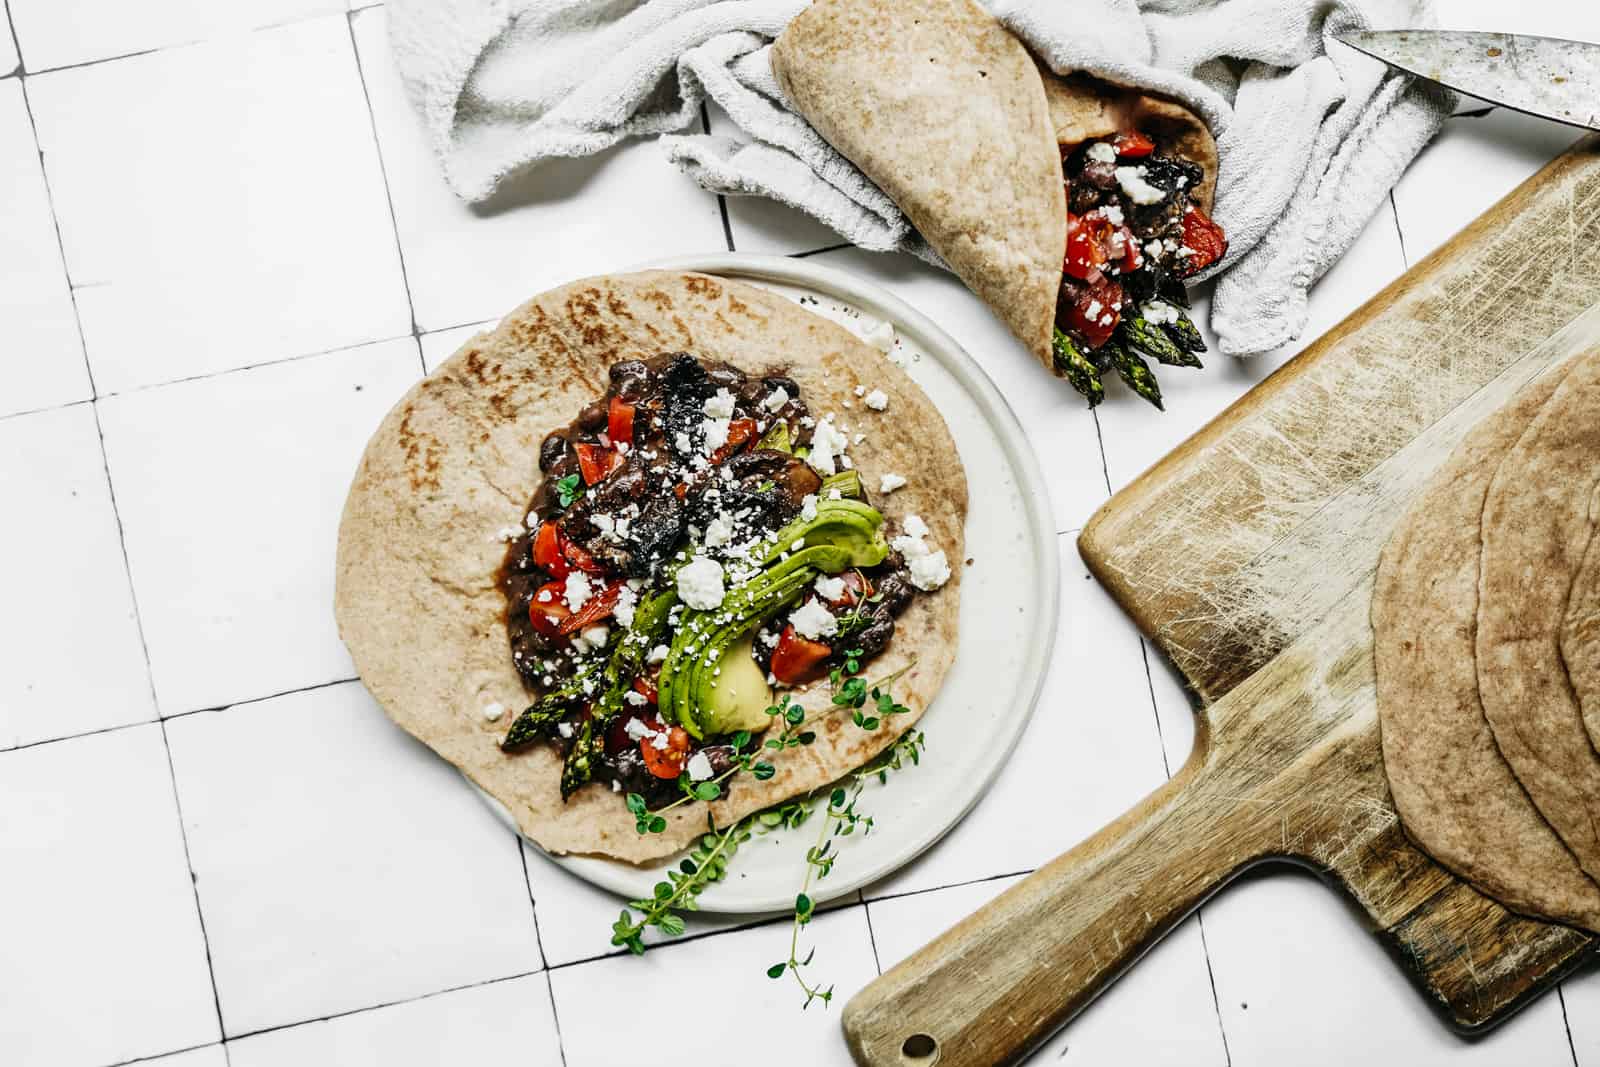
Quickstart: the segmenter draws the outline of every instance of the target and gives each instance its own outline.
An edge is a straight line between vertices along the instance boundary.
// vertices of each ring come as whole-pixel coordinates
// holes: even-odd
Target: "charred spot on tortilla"
[[[862,665],[885,650],[912,599],[945,583],[949,566],[924,540],[926,526],[910,515],[892,542],[848,455],[850,437],[830,413],[815,417],[794,378],[774,368],[756,375],[682,351],[612,363],[607,390],[566,425],[547,432],[536,451],[540,480],[498,573],[513,664],[534,700],[501,741],[509,753],[547,742],[561,753],[565,797],[594,781],[659,806],[679,793],[683,781],[723,775],[738,763],[737,734],[758,735],[773,722],[774,690],[806,685],[846,661]],[[710,299],[722,293],[708,278],[688,290]]]

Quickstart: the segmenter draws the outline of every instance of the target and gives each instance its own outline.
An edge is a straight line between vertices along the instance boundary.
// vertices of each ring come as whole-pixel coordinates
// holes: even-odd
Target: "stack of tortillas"
[[[1378,697],[1385,765],[1396,805],[1408,834],[1439,862],[1515,911],[1600,932],[1600,537],[1596,537],[1596,488],[1600,483],[1600,350],[1549,370],[1469,434],[1400,521],[1380,560],[1373,605]]]

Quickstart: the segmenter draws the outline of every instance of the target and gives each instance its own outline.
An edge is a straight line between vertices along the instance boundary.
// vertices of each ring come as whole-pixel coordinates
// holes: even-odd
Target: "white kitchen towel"
[[[663,138],[671,158],[706,188],[720,193],[767,196],[807,211],[863,249],[906,250],[938,262],[892,202],[788,107],[769,70],[770,43],[808,0],[389,0],[391,38],[400,71],[453,189],[466,201],[484,201],[508,177],[546,159],[591,154],[631,137],[699,129],[703,101],[720,104],[736,129]],[[1453,97],[1392,73],[1331,38],[1348,30],[1435,26],[1431,0],[988,0],[986,6],[1057,72],[1083,71],[1182,100],[1204,118],[1217,136],[1221,163],[1215,215],[1230,237],[1210,321],[1223,351],[1241,356],[1267,351],[1296,337],[1305,324],[1307,289],[1351,244],[1411,160],[1451,112]]]

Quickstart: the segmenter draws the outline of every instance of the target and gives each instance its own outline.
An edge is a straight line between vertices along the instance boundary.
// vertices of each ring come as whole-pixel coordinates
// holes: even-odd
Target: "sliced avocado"
[[[773,703],[773,694],[760,667],[753,658],[752,649],[755,631],[753,627],[741,638],[730,644],[723,653],[715,670],[701,673],[699,691],[696,695],[697,717],[707,734],[724,734],[742,730],[757,732],[764,730],[772,721],[765,711]]]
[[[791,436],[787,422],[779,419],[759,440],[754,448],[772,450],[790,454],[794,452]]]
[[[814,518],[797,518],[780,530],[762,562],[767,566],[791,549],[795,541],[803,541],[806,548],[830,545],[850,550],[850,559],[843,567],[870,567],[882,562],[888,552],[888,545],[882,536],[883,516],[877,510],[857,500],[819,500]]]
[[[818,493],[819,497],[826,499],[831,491],[837,490],[845,498],[858,500],[865,496],[859,472],[853,469],[848,469],[824,477]]]

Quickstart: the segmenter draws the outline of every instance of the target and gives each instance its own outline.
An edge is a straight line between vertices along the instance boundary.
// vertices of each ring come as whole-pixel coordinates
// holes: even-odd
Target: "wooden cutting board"
[[[1043,868],[867,987],[845,1008],[844,1033],[859,1064],[961,1067],[1010,1062],[1036,1046],[1201,902],[1248,866],[1273,859],[1310,864],[1365,912],[1371,927],[1450,1025],[1469,1033],[1495,1025],[1571,971],[1591,951],[1593,939],[1574,930],[1513,915],[1445,871],[1409,843],[1394,811],[1382,769],[1368,612],[1377,554],[1407,502],[1471,427],[1547,366],[1600,344],[1600,141],[1589,138],[1540,172],[1109,501],[1083,531],[1078,545],[1094,574],[1181,671],[1200,704],[1195,752],[1170,783],[1097,835]]]

